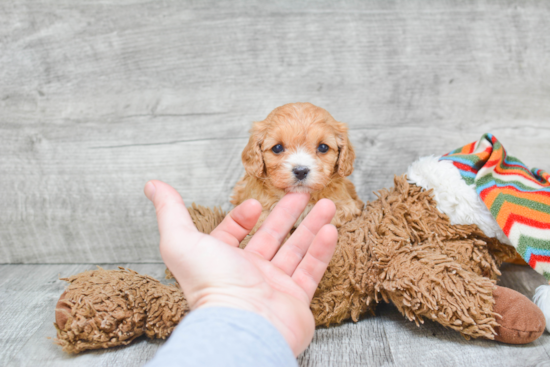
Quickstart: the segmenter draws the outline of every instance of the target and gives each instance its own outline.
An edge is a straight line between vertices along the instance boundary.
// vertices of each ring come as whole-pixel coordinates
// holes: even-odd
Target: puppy
[[[250,198],[258,200],[264,209],[257,226],[262,222],[280,199],[288,192],[306,192],[311,194],[310,202],[295,225],[296,228],[318,200],[325,198],[331,199],[335,204],[337,209],[332,223],[338,227],[360,214],[364,204],[357,196],[353,183],[346,178],[353,172],[354,150],[348,138],[346,125],[335,120],[326,110],[308,103],[290,103],[277,108],[270,113],[265,120],[254,123],[250,132],[251,136],[247,145],[242,152],[242,160],[246,172],[244,176],[235,186],[231,200],[235,206]]]

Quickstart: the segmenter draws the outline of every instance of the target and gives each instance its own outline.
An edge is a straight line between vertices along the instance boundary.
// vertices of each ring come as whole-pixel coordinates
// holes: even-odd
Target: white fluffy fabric
[[[533,302],[541,309],[545,317],[546,321],[546,330],[550,333],[550,285],[543,285],[538,287],[537,288],[535,294],[533,298]]]
[[[443,213],[449,216],[452,224],[475,224],[489,237],[495,237],[505,244],[512,245],[490,212],[476,192],[474,185],[468,185],[462,178],[458,169],[449,161],[445,160],[439,161],[440,157],[432,156],[427,156],[419,159],[410,165],[407,172],[409,182],[413,183],[427,190],[433,189],[434,197],[437,203],[437,208]]]

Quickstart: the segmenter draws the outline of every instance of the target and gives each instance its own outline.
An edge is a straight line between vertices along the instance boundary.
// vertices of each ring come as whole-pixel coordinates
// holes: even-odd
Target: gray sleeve
[[[297,366],[297,362],[288,344],[278,330],[265,318],[252,312],[236,309],[220,307],[200,308],[186,316],[167,341],[159,350],[155,356],[145,367],[196,366]]]

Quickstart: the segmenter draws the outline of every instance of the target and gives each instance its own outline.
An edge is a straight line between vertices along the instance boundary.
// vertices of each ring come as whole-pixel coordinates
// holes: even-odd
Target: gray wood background
[[[158,277],[162,275],[154,210],[141,191],[147,180],[157,178],[176,186],[186,202],[227,207],[231,188],[244,171],[239,158],[252,121],[261,120],[274,108],[287,102],[308,101],[328,109],[336,119],[347,122],[358,155],[352,179],[362,199],[373,199],[372,191],[391,185],[393,174],[401,174],[417,156],[444,153],[475,140],[485,132],[493,132],[510,152],[529,165],[550,170],[550,2],[541,0],[397,1],[184,1],[104,0],[100,1],[6,0],[0,2],[0,265],[0,321],[0,365],[137,365],[149,359],[161,342],[142,341],[126,348],[68,357],[44,338],[55,335],[52,325],[54,304],[64,285],[55,279],[90,268],[91,264],[127,264]],[[550,359],[549,334],[529,346],[517,347],[482,341],[465,342],[459,335],[433,324],[419,328],[405,321],[392,306],[384,306],[378,317],[317,332],[315,341],[299,361],[305,366],[330,365],[534,365]],[[510,266],[504,276],[506,283],[530,296],[542,279],[528,269]]]

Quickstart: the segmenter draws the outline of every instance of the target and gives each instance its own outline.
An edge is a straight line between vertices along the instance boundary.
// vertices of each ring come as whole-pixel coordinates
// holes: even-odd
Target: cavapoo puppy
[[[331,199],[338,209],[332,223],[338,227],[359,215],[364,204],[357,196],[353,183],[346,178],[353,172],[354,150],[348,138],[346,125],[335,120],[326,110],[308,103],[290,103],[277,108],[270,113],[265,120],[253,123],[249,141],[242,153],[242,159],[246,172],[244,176],[235,186],[231,202],[235,206],[250,198],[258,200],[264,209],[258,225],[262,222],[280,199],[288,192],[307,192],[311,194],[310,202],[297,222],[296,226],[301,222],[316,202],[323,198]]]

